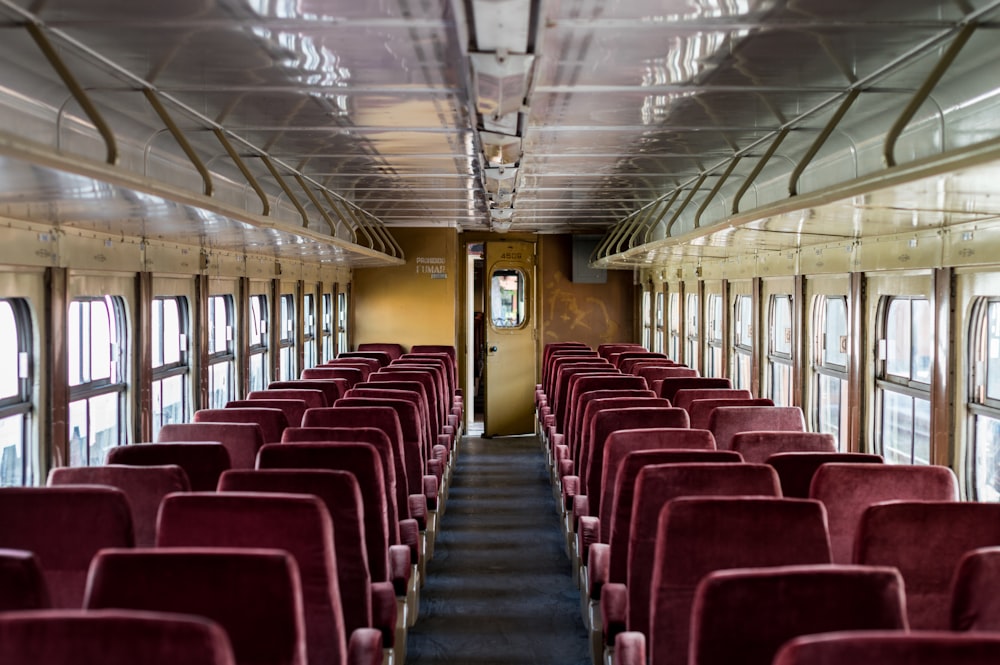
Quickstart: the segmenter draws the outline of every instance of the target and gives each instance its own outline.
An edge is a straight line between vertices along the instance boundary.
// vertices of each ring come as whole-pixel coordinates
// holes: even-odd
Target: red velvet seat
[[[267,390],[294,389],[315,390],[321,390],[324,394],[327,402],[321,406],[328,406],[341,397],[350,388],[350,384],[348,380],[341,378],[334,378],[330,379],[302,379],[282,381],[274,381],[268,384]]]
[[[225,409],[251,409],[262,408],[279,410],[284,414],[286,421],[285,427],[292,426],[300,426],[302,417],[305,411],[310,406],[302,399],[267,398],[259,397],[254,399],[240,400],[231,400],[225,405]]]
[[[945,466],[876,464],[827,464],[818,469],[812,480],[810,496],[823,502],[827,508],[834,559],[836,563],[851,563],[859,521],[867,507],[879,502],[897,500],[958,501],[958,485],[954,473]]]
[[[354,368],[362,370],[362,381],[366,379],[369,374],[379,371],[382,366],[378,359],[369,357],[348,357],[342,355],[328,361],[319,367]]]
[[[952,580],[961,558],[968,552],[978,548],[1000,546],[1000,504],[963,502],[897,501],[872,505],[865,510],[858,528],[854,560],[860,564],[897,566],[906,584],[907,608],[910,627],[919,630],[943,630],[950,626],[950,604]]]
[[[34,553],[41,568],[53,608],[81,608],[89,565],[94,554],[103,548],[134,546],[134,536],[127,496],[120,490],[104,486],[67,486],[63,487],[0,487],[0,548],[26,550]]]
[[[219,624],[199,616],[129,610],[96,610],[86,611],[76,609],[0,613],[0,661],[6,665],[186,665],[236,665],[228,634]]]
[[[800,407],[753,406],[724,406],[715,408],[710,415],[707,427],[714,435],[718,449],[732,449],[732,439],[737,433],[753,431],[787,431],[800,432],[805,431],[803,414]]]
[[[219,442],[227,449],[231,468],[253,468],[258,450],[266,442],[263,431],[258,423],[248,422],[197,422],[193,423],[169,424],[161,428],[157,436],[157,443]],[[199,486],[189,473],[192,489]],[[119,461],[112,462],[109,456],[108,463],[128,463]]]
[[[346,381],[349,389],[355,384],[365,380],[370,373],[367,367],[355,367],[327,365],[305,369],[300,374],[300,380],[319,379],[342,379]]]
[[[613,354],[628,351],[645,350],[645,347],[638,343],[618,342],[611,343],[605,343],[598,345],[597,352],[603,357],[608,358]]]
[[[107,453],[106,462],[109,465],[153,466],[178,465],[184,472],[193,491],[210,491],[214,489],[222,472],[231,467],[229,451],[222,443],[209,441],[188,441],[180,443],[144,443],[113,447]],[[181,432],[186,430],[175,430]]]
[[[783,496],[794,498],[808,498],[810,494],[810,484],[817,469],[824,464],[831,463],[882,463],[883,459],[879,455],[860,453],[783,452],[774,454],[767,459],[767,463],[776,469],[781,483]]]
[[[621,366],[626,360],[637,359],[669,359],[665,354],[658,352],[654,352],[644,349],[639,350],[627,351],[619,352],[615,359],[615,366],[624,372],[627,371]]]
[[[605,400],[615,398],[635,398],[658,399],[652,391],[645,389],[595,389],[579,394],[571,412],[560,444],[554,444],[554,448],[562,447],[563,453],[553,458],[566,457],[576,460],[580,445],[580,441],[586,431],[583,426],[584,418],[588,411],[588,405],[595,400]],[[664,406],[670,406],[669,401],[660,401],[654,403]]]
[[[380,367],[386,366],[395,358],[399,355],[392,355],[388,352],[380,349],[373,349],[369,348],[363,350],[359,349],[358,351],[350,352],[342,352],[338,355],[338,359],[345,358],[364,358],[376,360]]]
[[[958,635],[953,633],[926,631],[869,631],[865,630],[824,633],[795,638],[784,645],[774,659],[773,665],[992,665],[1000,661],[1000,635]]]
[[[696,399],[688,403],[687,408],[691,422],[691,427],[697,429],[708,429],[710,425],[710,415],[717,407],[732,406],[761,406],[774,407],[774,401],[768,398],[739,398],[731,396],[720,398]],[[690,393],[691,391],[677,391]]]
[[[732,449],[742,455],[745,461],[753,463],[765,463],[774,454],[786,452],[806,452],[835,453],[837,445],[834,436],[828,433],[808,432],[763,431],[736,433],[731,442]]]
[[[425,425],[427,441],[431,446],[446,442],[446,446],[450,449],[452,437],[448,436],[443,439],[438,437],[444,433],[436,409],[432,409],[423,385],[414,381],[399,381],[378,383],[366,382],[358,384],[345,394],[345,398],[355,397],[370,398],[404,399],[414,402],[418,407]],[[454,434],[453,429],[449,434]]]
[[[980,632],[987,631],[1000,632],[1000,596],[997,592],[1000,587],[1000,546],[975,549],[966,553],[957,566],[951,588],[950,626],[951,630]]]
[[[555,432],[564,433],[569,418],[567,414],[575,402],[576,395],[571,393],[571,380],[579,375],[602,377],[620,377],[628,380],[612,384],[603,385],[599,383],[588,384],[584,389],[580,389],[577,394],[581,394],[590,390],[620,388],[646,389],[645,381],[630,375],[623,375],[611,365],[581,365],[575,364],[565,365],[559,368],[555,377],[553,397],[551,401],[552,407],[552,412],[555,417]]]
[[[304,388],[280,388],[274,387],[276,382],[272,382],[266,390],[252,391],[247,395],[247,400],[270,400],[274,399],[281,400],[303,400],[306,404],[306,408],[316,408],[328,406],[327,398],[325,392],[317,386],[310,389]]]
[[[646,634],[651,665],[686,665],[692,605],[697,584],[711,572],[724,569],[832,563],[823,505],[817,501],[801,499],[735,497],[681,498],[668,502],[661,511],[657,528],[648,627],[629,621],[629,628]]]
[[[91,484],[115,486],[126,494],[131,513],[136,546],[152,546],[155,541],[157,515],[161,500],[170,493],[191,491],[186,472],[178,465],[137,466],[125,465],[105,465],[86,467],[59,467],[51,470],[48,479],[48,486]]]
[[[699,372],[693,368],[682,366],[670,365],[672,366],[644,366],[636,372],[636,375],[644,378],[651,387],[655,381],[661,381],[667,378],[694,378],[699,377]]]
[[[622,359],[619,355],[619,369],[624,373],[639,374],[639,369],[645,367],[678,367],[676,362],[662,354],[639,354],[639,355]]]
[[[770,665],[783,644],[795,637],[833,631],[856,630],[905,630],[907,626],[903,584],[898,572],[892,568],[859,566],[822,565],[725,570],[711,573],[699,584],[693,604],[690,661],[691,665]]]
[[[0,616],[5,612],[17,610],[39,610],[51,607],[47,584],[37,558],[32,551],[0,548]]]
[[[90,610],[113,608],[198,615],[218,623],[228,633],[237,665],[304,665],[308,664],[303,606],[303,591],[295,558],[287,552],[273,549],[186,547],[125,549],[106,549],[95,555],[90,572],[85,607]],[[342,654],[336,653],[329,663],[347,663]],[[342,635],[330,633],[342,642]]]
[[[649,386],[660,396],[673,401],[675,395],[679,390],[696,389],[732,389],[731,380],[727,378],[694,376],[692,377],[666,377],[660,380],[658,384]]]
[[[391,367],[370,376],[368,383],[397,382],[417,382],[423,386],[428,400],[428,408],[437,411],[439,423],[448,423],[448,413],[446,405],[442,402],[435,377],[429,372],[415,367],[408,370],[399,370]]]
[[[281,432],[289,425],[289,421],[282,409],[259,407],[230,408],[219,409],[202,409],[195,412],[194,417],[194,423],[255,423],[260,426],[263,439],[263,443],[273,443],[281,440]],[[242,468],[235,463],[234,459],[234,468]]]
[[[362,343],[357,345],[358,351],[379,351],[387,354],[392,359],[399,357],[405,352],[403,345],[398,343],[378,343],[371,342],[367,343]]]
[[[674,406],[690,410],[690,405],[694,400],[705,399],[751,399],[752,395],[749,390],[730,388],[720,388],[718,389],[685,389],[677,390],[671,400]]]

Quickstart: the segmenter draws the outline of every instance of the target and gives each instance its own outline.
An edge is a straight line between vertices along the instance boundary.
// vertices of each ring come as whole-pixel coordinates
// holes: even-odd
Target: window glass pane
[[[295,351],[294,347],[283,346],[280,351],[280,380],[292,380],[296,378],[295,365]]]
[[[233,334],[231,313],[231,296],[212,296],[209,301],[209,354],[221,353],[232,350],[232,344]]]
[[[90,380],[111,379],[112,375],[112,353],[111,346],[113,339],[112,335],[111,314],[106,301],[93,301],[89,303],[90,315],[90,367],[91,371]]]
[[[176,375],[153,383],[153,430],[154,440],[161,426],[176,423],[182,423],[186,421],[185,404],[185,375]]]
[[[974,465],[975,485],[975,499],[979,501],[988,501],[995,502],[1000,501],[1000,420],[986,416],[979,415],[975,417]]]
[[[932,343],[933,337],[933,322],[931,317],[930,304],[927,299],[913,299],[912,304],[912,318],[911,316],[913,338],[912,351],[912,379],[924,383],[930,384]]]
[[[231,361],[212,363],[209,368],[209,396],[210,408],[224,408],[227,402],[231,400],[234,396],[233,383],[233,373],[234,363]]]
[[[70,466],[100,465],[104,463],[107,450],[120,444],[119,411],[119,393],[107,393],[87,399],[70,402]]]
[[[19,486],[25,484],[23,454],[25,417],[20,415],[0,419],[0,486]]]
[[[281,313],[280,317],[282,324],[279,333],[281,341],[286,342],[293,342],[295,335],[295,311],[294,296],[290,295],[282,295],[280,302]]]
[[[771,393],[770,397],[774,402],[776,406],[791,406],[792,366],[784,363],[771,363]]]
[[[722,366],[723,362],[722,355],[722,350],[720,346],[714,345],[709,346],[708,367],[708,371],[707,376],[714,377],[723,377],[723,370]]]
[[[911,344],[910,301],[905,299],[895,299],[890,302],[886,318],[886,334],[885,338],[886,350],[886,359],[885,370],[888,375],[909,379],[910,375]]]
[[[893,463],[908,464],[912,462],[913,439],[914,429],[914,399],[906,395],[890,391],[883,391],[883,404],[881,433],[883,452],[886,462]]]
[[[822,364],[846,367],[848,362],[847,347],[847,313],[846,298],[825,298],[825,311],[823,337],[823,353]]]
[[[913,462],[917,464],[930,464],[930,404],[929,400],[914,398],[913,402],[914,414],[913,453]]]
[[[525,321],[524,301],[525,279],[523,273],[516,269],[494,270],[491,279],[491,311],[492,323],[495,328],[513,328],[520,327]]]
[[[819,373],[817,391],[817,415],[818,431],[831,434],[838,440],[838,449],[845,450],[844,441],[847,430],[846,418],[847,414],[845,407],[847,400],[847,382],[840,378]]]
[[[748,347],[752,347],[752,297],[743,295],[745,296],[738,296],[735,307],[735,344],[739,346]]]
[[[260,295],[250,297],[250,325],[249,344],[252,346],[266,346],[267,342],[267,305],[266,296]]]
[[[13,309],[8,301],[0,301],[0,398],[17,397],[21,392],[21,382],[19,378],[19,338],[17,324]]]
[[[348,307],[349,305],[347,292],[337,294],[338,299],[337,318],[337,339],[336,352],[344,352],[348,351]]]
[[[985,325],[986,329],[985,351],[986,355],[987,378],[986,385],[986,396],[995,399],[1000,399],[1000,302],[991,302],[988,307]]]
[[[249,391],[266,389],[267,381],[267,353],[257,353],[250,356],[249,361],[250,379]]]
[[[680,355],[681,325],[680,318],[679,295],[675,293],[671,293],[669,299],[669,310],[668,314],[670,334],[668,355],[673,359],[677,359]]]
[[[303,315],[304,327],[303,331],[304,335],[311,337],[315,336],[316,330],[315,307],[315,297],[311,294],[306,294],[304,297],[303,307],[304,307]]]
[[[686,359],[685,363],[690,367],[697,368],[700,364],[700,346],[698,336],[699,300],[697,295],[692,294],[687,297],[686,312],[686,323],[687,327],[686,334],[688,340],[686,352]]]
[[[772,307],[771,346],[772,352],[790,356],[792,345],[791,332],[791,298],[787,296],[774,296],[771,301]]]
[[[172,298],[163,300],[163,325],[162,329],[163,345],[163,364],[168,365],[181,362],[182,356],[182,344],[181,335],[186,332],[181,325],[181,303],[179,299]]]
[[[751,386],[751,377],[752,359],[750,354],[737,350],[734,356],[735,362],[735,370],[734,387],[741,389],[750,390]]]
[[[717,295],[710,295],[709,300],[710,319],[709,324],[709,340],[715,342],[721,341],[722,337],[722,324],[723,304],[721,296]]]
[[[68,332],[69,382],[71,386],[80,385],[84,381],[82,348],[84,343],[84,331],[83,320],[85,303],[79,302],[72,302],[69,309]]]
[[[651,301],[650,292],[643,291],[642,296],[641,312],[642,314],[642,344],[647,350],[651,350],[651,312],[650,314]]]

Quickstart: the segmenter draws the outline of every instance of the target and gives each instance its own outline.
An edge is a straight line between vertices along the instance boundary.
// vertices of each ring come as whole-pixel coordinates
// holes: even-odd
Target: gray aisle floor
[[[573,583],[539,441],[535,436],[486,439],[471,435],[464,440],[432,561],[428,566],[418,622],[409,632],[407,664],[417,665],[586,665],[590,662],[587,635],[580,616],[579,592]]]

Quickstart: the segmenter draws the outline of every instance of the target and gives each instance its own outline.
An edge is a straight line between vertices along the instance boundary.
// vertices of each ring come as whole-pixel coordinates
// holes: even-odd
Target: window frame
[[[151,388],[153,392],[152,404],[155,404],[155,395],[157,384],[161,384],[168,379],[179,376],[183,377],[181,390],[182,400],[182,414],[180,422],[185,422],[190,416],[191,399],[190,394],[191,387],[190,320],[190,310],[187,296],[155,296],[152,302],[155,316],[155,309],[158,305],[162,308],[163,301],[175,301],[177,305],[178,323],[182,338],[179,347],[179,361],[157,365],[158,358],[152,358],[151,381]],[[158,415],[155,410],[151,410],[154,437],[164,424],[162,420],[162,410]],[[161,337],[159,346],[162,356],[164,327],[154,325],[152,327],[152,335]],[[157,348],[154,342],[151,347]]]
[[[293,380],[298,378],[296,347],[296,304],[296,298],[294,294],[282,293],[278,296],[279,304],[278,312],[279,326],[277,338],[277,351],[279,358],[279,380]]]
[[[249,328],[247,339],[248,345],[246,350],[248,367],[247,386],[248,391],[261,390],[265,389],[270,381],[269,361],[270,357],[269,332],[270,328],[269,323],[270,312],[268,295],[263,293],[254,293],[248,296],[247,307],[247,316]],[[254,385],[253,378],[255,361],[262,364],[261,385]],[[259,304],[260,320],[255,320],[253,316],[254,309],[252,304],[256,299]],[[261,340],[257,343],[252,342],[255,335]]]
[[[32,398],[32,390],[35,361],[33,350],[34,342],[30,304],[23,298],[0,298],[0,302],[10,306],[16,340],[17,389],[15,394],[0,397],[0,421],[20,417],[21,440],[16,444],[19,450],[20,466],[18,483],[6,483],[0,474],[0,486],[26,486],[33,483],[34,467],[31,461],[30,446],[33,418],[35,410]]]
[[[847,450],[848,418],[846,393],[849,382],[850,347],[850,312],[847,294],[821,294],[814,297],[812,317],[814,333],[812,343],[812,385],[814,397],[811,416],[816,431],[831,433],[837,440],[838,450]],[[844,313],[844,331],[843,352],[847,357],[845,364],[841,365],[826,359],[829,313],[829,306],[831,302],[842,302]],[[840,381],[839,410],[840,415],[837,432],[833,432],[828,428],[824,428],[824,422],[821,416],[823,397],[826,392],[822,389],[824,378]]]
[[[979,420],[984,417],[997,423],[996,428],[1000,430],[1000,397],[990,397],[988,390],[989,364],[993,351],[990,345],[993,337],[1000,343],[1000,311],[996,311],[997,335],[990,335],[990,308],[1000,309],[1000,296],[994,297],[978,297],[973,301],[967,338],[969,366],[967,370],[968,382],[966,427],[967,441],[965,465],[968,481],[968,492],[972,501],[1000,501],[1000,474],[995,473],[992,480],[987,482],[992,486],[994,497],[986,497],[981,489],[979,457],[980,447],[979,434]],[[989,442],[996,448],[992,457],[994,470],[1000,462],[1000,435]]]
[[[768,397],[774,401],[777,406],[791,406],[793,402],[791,392],[794,379],[794,362],[793,358],[795,345],[794,314],[794,298],[792,294],[782,293],[772,293],[768,299],[768,324],[767,353],[766,357],[767,365],[767,389]],[[778,301],[787,301],[788,305],[789,338],[788,342],[789,352],[776,349],[777,331],[777,305]],[[787,400],[782,400],[776,389],[776,376],[778,372],[788,375],[788,391]]]
[[[685,331],[686,349],[685,364],[690,367],[695,368],[700,367],[701,352],[698,328],[698,324],[700,316],[700,299],[698,293],[690,293],[686,295],[687,300],[685,310]]]
[[[236,393],[236,342],[237,338],[235,308],[235,297],[231,294],[215,294],[209,296],[208,311],[209,339],[209,351],[207,359],[209,384],[208,389],[209,408],[223,408],[228,401],[235,399]],[[217,298],[222,301],[225,320],[226,331],[225,335],[226,347],[222,350],[212,350],[211,346],[214,341],[215,337],[212,333],[215,327],[214,309],[211,302]],[[214,400],[214,378],[213,367],[226,363],[227,366],[228,380],[227,384],[229,389],[225,398],[221,403]]]
[[[725,304],[722,293],[709,293],[707,297],[707,304],[706,309],[709,314],[708,321],[705,327],[706,347],[707,346],[705,375],[709,377],[725,377],[723,346],[725,334],[723,327],[724,311]]]
[[[732,350],[732,375],[734,387],[743,389],[750,390],[753,383],[753,342],[754,324],[753,301],[752,295],[741,293],[736,295],[733,301]],[[749,326],[747,331],[748,343],[744,344],[743,336],[741,327],[744,322],[742,308],[744,301],[749,302]],[[746,376],[743,377],[741,361],[747,362]]]

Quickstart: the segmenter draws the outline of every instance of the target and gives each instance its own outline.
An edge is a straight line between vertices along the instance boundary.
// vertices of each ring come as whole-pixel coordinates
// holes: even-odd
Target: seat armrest
[[[587,515],[580,517],[576,528],[578,549],[582,565],[587,566],[589,562],[590,546],[599,543],[600,526],[600,522],[599,518]]]
[[[410,517],[415,520],[422,532],[426,527],[428,503],[427,498],[424,494],[416,494],[408,496],[408,504]]]
[[[407,592],[410,577],[412,569],[411,564],[411,552],[409,547],[405,545],[393,545],[389,547],[389,571],[390,581],[392,585],[396,596],[405,597]]]
[[[612,583],[604,585],[600,600],[604,637],[604,645],[609,646],[615,644],[616,636],[626,631],[628,598],[626,584]]]
[[[618,635],[615,644],[615,654],[614,661],[615,665],[645,665],[646,661],[646,643],[644,634],[636,631],[627,631]]]
[[[603,587],[609,583],[610,569],[610,545],[603,543],[594,543],[589,547],[588,569],[588,578],[585,582],[589,595],[592,600],[600,599]]]
[[[567,510],[571,510],[572,525],[575,532],[578,527],[579,518],[590,515],[589,508],[589,500],[587,495],[583,494],[576,494],[572,499],[572,503],[567,505]]]
[[[574,475],[566,475],[561,477],[562,502],[562,506],[566,509],[571,508],[573,500],[579,490],[579,477]]]
[[[426,506],[427,510],[434,510],[437,508],[439,491],[439,485],[437,475],[424,475],[422,480],[423,490],[423,494],[426,499]]]
[[[347,661],[348,665],[381,665],[383,656],[381,631],[371,628],[359,628],[354,631],[350,637],[348,648],[348,656]]]
[[[410,557],[410,564],[415,565],[419,562],[421,554],[420,549],[421,538],[419,524],[417,520],[412,518],[399,521],[400,540],[401,544],[409,549]]]
[[[372,614],[372,626],[380,631],[382,638],[382,648],[392,649],[395,643],[395,628],[397,616],[397,603],[395,590],[393,584],[389,582],[378,582],[371,585]]]

